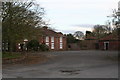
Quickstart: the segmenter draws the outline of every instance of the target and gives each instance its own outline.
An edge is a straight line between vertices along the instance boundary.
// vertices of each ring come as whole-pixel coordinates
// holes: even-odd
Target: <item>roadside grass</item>
[[[7,52],[3,52],[2,54],[2,58],[10,58],[8,59],[14,58],[18,58],[22,56],[22,54],[18,53],[13,53]]]
[[[23,58],[23,60],[11,63],[9,64],[22,64],[27,65],[34,64],[47,62],[49,60],[53,58],[48,56],[47,56],[43,54],[37,54],[33,53],[35,54],[31,53],[29,53],[23,54],[15,52],[17,53],[13,52],[15,53],[6,52],[8,53],[5,52],[3,53],[2,54],[2,58],[5,59],[9,59],[10,60],[15,58],[19,58],[25,56],[26,56],[24,60]]]
[[[0,58],[2,58],[2,52],[0,52]]]

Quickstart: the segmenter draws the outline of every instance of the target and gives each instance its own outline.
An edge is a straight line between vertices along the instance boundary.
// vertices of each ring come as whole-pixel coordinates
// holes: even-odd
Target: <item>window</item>
[[[46,42],[49,42],[49,37],[46,37]]]
[[[49,43],[46,43],[47,46],[49,46]]]
[[[60,37],[60,49],[63,49],[63,37]]]
[[[54,49],[54,43],[51,43],[51,49]]]
[[[60,42],[62,42],[62,37],[60,37]]]
[[[54,37],[51,37],[51,42],[54,42]]]
[[[20,45],[18,48],[19,49],[21,49]]]
[[[63,49],[63,43],[60,43],[60,49]]]

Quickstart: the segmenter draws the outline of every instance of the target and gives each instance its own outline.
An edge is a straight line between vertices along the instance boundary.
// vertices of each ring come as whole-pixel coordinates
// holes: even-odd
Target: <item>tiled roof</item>
[[[96,37],[88,36],[88,37],[84,39],[88,40],[96,40]]]
[[[100,39],[101,40],[119,40],[119,39],[118,35],[115,35],[111,34],[105,37]]]
[[[41,30],[42,34],[45,36],[51,36],[58,37],[63,36],[64,38],[64,35],[60,32],[56,32],[47,28],[44,28],[44,26]]]

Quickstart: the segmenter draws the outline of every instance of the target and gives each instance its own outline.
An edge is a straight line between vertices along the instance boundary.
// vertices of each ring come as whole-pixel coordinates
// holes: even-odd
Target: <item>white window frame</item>
[[[63,49],[63,43],[60,43],[60,49]]]
[[[49,46],[49,43],[46,43],[47,46]]]
[[[63,42],[63,37],[60,37],[60,42]]]
[[[109,47],[109,41],[105,42],[104,43],[104,50],[106,50],[106,44],[107,42]]]
[[[54,49],[54,43],[51,43],[51,49]]]
[[[45,41],[48,42],[49,42],[49,37],[47,35]]]
[[[54,42],[54,37],[51,37],[51,42]]]
[[[19,49],[21,49],[20,45],[18,48]]]

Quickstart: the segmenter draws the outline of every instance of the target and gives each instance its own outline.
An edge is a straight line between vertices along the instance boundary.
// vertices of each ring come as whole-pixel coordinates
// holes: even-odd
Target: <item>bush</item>
[[[39,43],[37,40],[31,40],[31,41],[27,43],[27,46],[28,50],[38,51]]]
[[[49,49],[47,45],[43,44],[38,44],[40,43],[36,40],[30,40],[32,41],[28,42],[27,46],[28,50],[32,51],[30,50],[35,51],[40,51],[38,50],[43,51],[48,51]]]
[[[49,50],[48,46],[44,44],[40,44],[39,47],[40,50],[43,51],[48,51]]]

